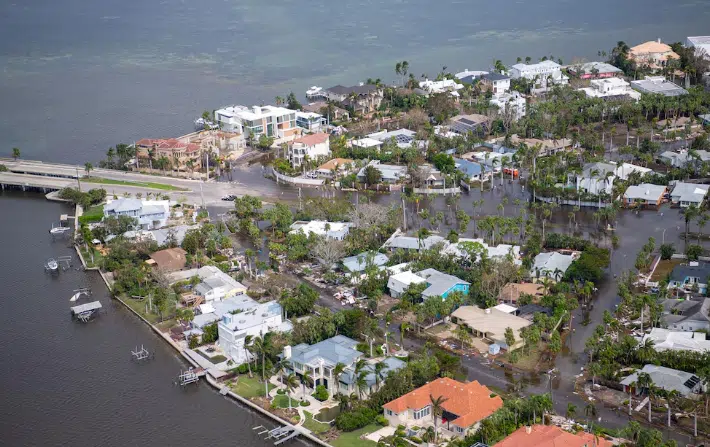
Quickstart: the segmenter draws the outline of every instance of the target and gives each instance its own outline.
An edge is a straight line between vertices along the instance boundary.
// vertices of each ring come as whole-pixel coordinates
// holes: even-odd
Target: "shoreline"
[[[282,425],[292,428],[305,438],[323,447],[334,447],[307,431],[302,427],[298,427],[239,395],[228,389],[225,395],[248,407],[253,410],[257,411],[261,414]],[[124,302],[120,297],[112,296],[112,298],[120,302],[126,308],[152,329],[159,337],[168,343],[172,347],[190,364],[194,367],[200,367],[197,363],[187,355],[184,352],[173,340],[168,337],[141,315]],[[205,379],[208,384],[221,393],[225,386],[221,384],[205,370]],[[94,270],[98,272],[105,284],[110,293],[112,289],[108,280],[103,272],[98,268]],[[84,262],[79,250],[76,250],[83,264]]]

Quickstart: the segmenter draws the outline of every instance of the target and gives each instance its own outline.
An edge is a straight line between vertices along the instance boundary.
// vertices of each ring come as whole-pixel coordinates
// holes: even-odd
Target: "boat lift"
[[[258,435],[266,435],[265,440],[271,439],[275,439],[274,445],[278,445],[299,435],[302,432],[293,426],[287,426],[279,427],[272,429],[268,429],[263,426],[264,425],[260,425],[252,428],[254,431],[259,430]]]
[[[190,385],[188,384],[199,382],[199,377],[198,372],[192,368],[190,368],[186,371],[182,371],[178,377],[178,382],[175,382],[181,386]]]
[[[61,256],[56,259],[60,268],[64,271],[65,271],[71,268],[72,264],[72,257],[70,256]]]
[[[142,344],[139,350],[137,346],[134,351],[131,351],[134,360],[140,361],[152,358],[154,356],[149,351],[145,349],[143,345]]]
[[[94,315],[97,315],[102,307],[101,303],[98,301],[88,303],[72,307],[71,306],[71,311],[76,318],[80,321],[85,323],[89,321]]]

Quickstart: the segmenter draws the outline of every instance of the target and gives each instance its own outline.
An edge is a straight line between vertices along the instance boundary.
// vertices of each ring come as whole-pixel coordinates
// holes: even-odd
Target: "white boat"
[[[66,233],[64,232],[69,231],[72,229],[68,227],[52,227],[49,231],[51,235],[56,235]]]
[[[79,293],[75,293],[70,299],[70,302],[74,302],[78,300],[81,296],[84,293],[82,292],[77,292]]]
[[[312,86],[311,88],[306,91],[306,97],[309,99],[321,98],[325,98],[325,94],[324,90],[320,87],[316,86]]]
[[[57,261],[55,259],[51,258],[46,262],[45,269],[51,271],[57,271],[59,266]]]

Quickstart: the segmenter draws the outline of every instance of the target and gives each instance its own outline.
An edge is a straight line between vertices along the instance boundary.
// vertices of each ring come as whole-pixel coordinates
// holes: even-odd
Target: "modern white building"
[[[247,336],[256,337],[262,337],[270,332],[289,332],[292,328],[290,321],[284,321],[282,307],[277,301],[272,301],[261,304],[254,302],[254,306],[224,314],[218,322],[218,345],[237,365],[249,361],[252,357],[245,348],[245,340]]]
[[[701,55],[705,57],[710,59],[710,36],[692,36],[686,38],[686,47],[691,48],[695,48],[696,55]]]
[[[641,340],[642,344],[648,341],[652,341],[654,350],[659,351],[671,350],[676,351],[691,351],[701,353],[710,351],[710,340],[707,340],[707,334],[704,332],[696,332],[674,331],[663,328],[652,328],[650,334],[645,334]]]
[[[632,89],[629,83],[623,79],[615,77],[600,79],[595,79],[590,81],[590,87],[580,88],[579,90],[584,92],[588,98],[603,98],[607,99],[627,97],[638,101],[642,95],[640,93]]]
[[[563,73],[559,64],[551,60],[547,60],[534,64],[516,64],[511,67],[510,74],[513,79],[519,79],[523,78],[534,82],[532,93],[539,93],[547,91],[553,85],[566,85],[570,79]]]
[[[315,220],[313,221],[295,221],[291,226],[291,233],[301,232],[308,236],[313,234],[331,239],[342,240],[348,235],[349,229],[354,224],[345,222],[332,222]]]
[[[373,148],[379,149],[384,143],[380,140],[368,137],[364,137],[366,138],[357,139],[350,142],[351,147],[364,148],[362,149]]]
[[[393,131],[384,130],[372,133],[367,135],[367,139],[373,139],[384,143],[392,141],[399,147],[403,149],[411,147],[415,140],[416,132],[406,129],[391,130]]]
[[[128,216],[136,219],[138,224],[139,229],[148,230],[160,228],[166,225],[170,214],[170,200],[144,200],[128,198],[120,198],[115,200],[109,199],[104,207],[104,218],[124,216]]]
[[[648,94],[657,94],[671,97],[676,96],[684,95],[688,93],[686,90],[670,81],[666,80],[663,76],[647,76],[642,80],[635,80],[630,83],[631,87],[641,93]]]
[[[433,94],[439,93],[450,92],[454,92],[463,88],[463,84],[458,83],[451,79],[446,79],[439,81],[433,81],[426,79],[419,83],[419,88]]]
[[[516,245],[502,244],[495,246],[490,246],[482,239],[461,238],[455,243],[450,243],[444,248],[443,252],[450,255],[468,260],[469,255],[464,248],[468,244],[478,244],[486,258],[500,261],[509,258],[515,263],[520,265],[522,263],[520,259],[520,247]]]
[[[239,105],[235,105],[219,109],[214,112],[215,120],[223,130],[242,134],[248,137],[258,138],[263,135],[277,139],[290,140],[300,135],[302,130],[296,123],[296,111],[281,107],[273,106],[254,106],[250,108]]]
[[[317,113],[312,112],[308,112],[296,111],[296,125],[306,131],[311,132],[319,132],[324,130],[327,123],[326,118],[321,115]]]
[[[496,94],[490,99],[490,104],[497,106],[501,112],[505,114],[509,113],[512,114],[513,120],[516,121],[520,119],[526,115],[527,108],[526,105],[526,100],[517,90],[510,93],[502,93]]]
[[[591,194],[597,195],[603,192],[611,196],[613,189],[613,184],[616,178],[615,171],[618,169],[616,164],[600,162],[584,164],[583,171],[579,174],[568,176],[568,183],[573,182],[577,191],[585,191]]]
[[[306,159],[315,161],[322,157],[329,158],[331,154],[329,142],[329,135],[326,133],[315,133],[301,137],[292,141],[288,148],[288,159],[293,167],[300,167]]]

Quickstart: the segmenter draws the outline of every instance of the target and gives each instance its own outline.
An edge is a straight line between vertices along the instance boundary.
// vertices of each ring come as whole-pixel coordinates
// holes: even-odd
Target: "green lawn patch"
[[[82,182],[110,185],[129,186],[149,188],[170,191],[189,191],[185,188],[182,188],[167,184],[154,182],[149,182],[129,181],[109,179],[97,177],[86,177],[81,179]]]
[[[85,209],[83,213],[78,219],[80,224],[87,223],[92,223],[99,222],[102,220],[104,212],[104,205],[96,205],[92,206],[86,210]]]
[[[236,384],[231,384],[230,387],[236,394],[246,398],[252,398],[264,396],[265,388],[263,382],[260,382],[257,376],[251,378],[247,375],[239,375]],[[269,383],[268,387],[269,391],[275,387]]]
[[[289,397],[286,395],[276,395],[272,402],[272,406],[276,408],[289,408]],[[292,397],[291,400],[291,408],[298,408],[301,402],[297,399]]]
[[[223,362],[227,360],[226,356],[220,355],[216,355],[211,357],[206,354],[200,350],[195,350],[197,353],[215,365]]]
[[[311,413],[305,410],[304,413],[306,418],[304,423],[304,427],[316,434],[325,433],[330,429],[330,425],[316,421]]]
[[[370,424],[358,430],[341,434],[339,437],[331,441],[330,444],[335,447],[376,447],[378,444],[372,441],[364,439],[360,439],[360,436],[374,432],[383,427],[381,427],[375,424]]]
[[[90,246],[88,251],[85,249],[84,245],[80,245],[79,249],[84,260],[87,268],[91,268],[98,267],[102,265],[103,256],[99,250],[97,250]],[[92,256],[90,252],[93,252],[93,262],[92,260]]]

